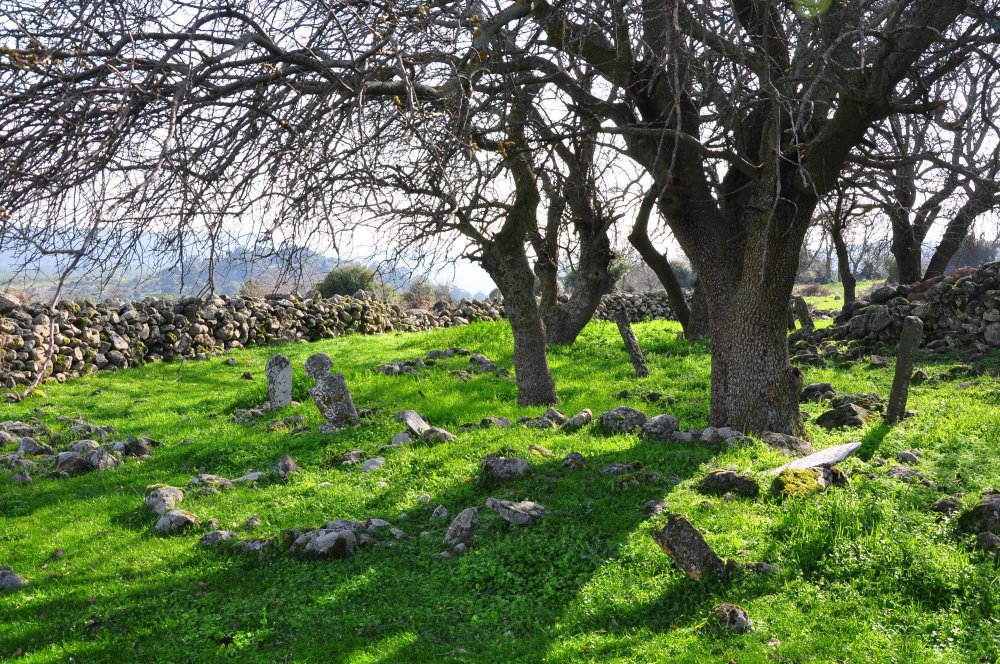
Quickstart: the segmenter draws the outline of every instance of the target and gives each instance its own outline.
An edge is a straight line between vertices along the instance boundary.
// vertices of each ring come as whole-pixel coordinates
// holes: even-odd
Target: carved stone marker
[[[649,371],[645,361],[637,339],[628,320],[623,314],[619,314],[616,318],[616,322],[628,353],[635,369],[636,376],[641,378],[649,376]]]
[[[326,353],[317,353],[308,358],[305,364],[306,374],[315,379],[317,383],[308,391],[327,423],[320,426],[321,433],[329,433],[350,425],[358,425],[360,421],[358,413],[354,404],[342,373],[332,374],[333,361]]]
[[[793,296],[791,300],[791,309],[800,326],[806,329],[814,329],[814,324],[805,299],[801,296]]]
[[[913,316],[909,316],[904,319],[897,351],[897,356],[894,379],[892,385],[886,417],[887,422],[894,423],[903,417],[905,413],[909,387],[915,361],[916,353],[919,348],[923,332],[923,324],[920,318]]]
[[[288,358],[279,354],[270,358],[265,365],[265,370],[268,389],[269,401],[273,410],[289,405],[292,400],[292,380],[291,363]]]

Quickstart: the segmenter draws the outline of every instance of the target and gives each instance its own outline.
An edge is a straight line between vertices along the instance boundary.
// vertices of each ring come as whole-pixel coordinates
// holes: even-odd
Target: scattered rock
[[[437,427],[430,427],[421,434],[421,438],[424,442],[433,443],[447,442],[456,440],[456,436],[444,429]]]
[[[541,457],[550,458],[554,455],[552,451],[545,447],[541,445],[535,444],[529,445],[529,451]]]
[[[382,467],[386,463],[386,459],[383,457],[375,457],[368,460],[361,464],[360,470],[365,473],[370,473]]]
[[[961,515],[959,519],[959,526],[963,531],[972,533],[987,532],[1000,535],[1000,493],[989,493],[981,501]]]
[[[561,426],[563,432],[572,433],[590,424],[593,420],[593,412],[589,409],[584,409],[568,418]]]
[[[653,533],[654,540],[669,557],[693,580],[714,577],[722,577],[727,575],[727,565],[704,540],[700,533],[681,515],[671,515],[663,529]]]
[[[523,478],[532,468],[531,463],[518,457],[508,457],[496,453],[485,456],[481,462],[482,480],[488,487],[501,482]]]
[[[177,509],[172,509],[162,514],[160,518],[156,523],[154,527],[157,532],[164,535],[184,534],[190,529],[200,524],[200,519],[195,515],[185,510]]]
[[[433,521],[440,521],[447,520],[450,516],[449,512],[445,506],[440,504],[435,507],[429,518]]]
[[[272,472],[280,478],[283,479],[287,479],[290,475],[295,474],[300,472],[300,469],[294,460],[289,455],[285,455],[278,460],[272,468]]]
[[[102,449],[94,452],[90,455],[89,460],[90,463],[93,468],[98,471],[103,471],[114,467],[120,464],[119,459],[108,451]]]
[[[953,497],[944,497],[934,502],[931,507],[931,510],[942,514],[949,515],[956,513],[961,509],[961,502],[957,499]]]
[[[920,452],[916,450],[904,450],[897,453],[897,462],[909,464],[915,464],[919,462]]]
[[[736,634],[743,634],[751,631],[752,625],[748,615],[744,608],[734,604],[724,603],[716,605],[713,609],[713,615],[716,628],[729,633]]]
[[[488,498],[485,505],[511,524],[519,525],[529,525],[537,522],[548,513],[542,505],[529,501],[512,501],[493,498]]]
[[[602,469],[602,474],[619,475],[629,473],[634,473],[642,471],[644,467],[641,462],[635,461],[637,462],[623,463],[613,463],[609,464]]]
[[[575,469],[583,467],[585,464],[585,459],[583,455],[577,452],[571,452],[566,455],[561,464],[562,467],[570,469]]]
[[[457,515],[450,525],[444,539],[444,545],[456,548],[460,545],[467,547],[471,546],[477,527],[477,518],[478,508],[474,507],[470,507],[465,509]]]
[[[778,473],[772,482],[771,489],[774,494],[783,497],[795,497],[802,498],[814,492],[824,490],[832,486],[844,486],[847,482],[846,475],[839,469],[835,467],[821,467],[797,468],[787,468]]]
[[[765,432],[762,436],[762,440],[771,448],[787,454],[802,456],[808,455],[813,453],[812,445],[808,442],[797,437],[786,434],[774,432]]]
[[[214,530],[207,533],[200,538],[199,543],[202,547],[213,548],[236,537],[236,533],[231,531],[219,530]]]
[[[679,426],[679,421],[675,416],[667,414],[661,414],[648,419],[642,426],[642,433],[643,437],[656,441],[665,442],[673,440],[672,434],[678,430]]]
[[[405,410],[398,413],[394,416],[395,420],[404,423],[407,428],[412,435],[417,438],[421,437],[423,433],[431,428],[428,422],[414,410]]]
[[[893,465],[888,472],[889,476],[906,482],[913,481],[918,481],[924,478],[916,471],[899,465]]]
[[[74,452],[62,452],[57,455],[56,470],[65,475],[71,477],[79,475],[94,470],[89,460]]]
[[[652,518],[667,513],[669,506],[666,500],[662,499],[651,499],[644,504],[643,509],[643,513],[646,518]]]
[[[172,510],[183,501],[184,495],[183,491],[178,488],[170,486],[155,486],[148,489],[144,501],[145,506],[158,515],[162,515]]]
[[[625,406],[621,406],[600,414],[600,426],[603,431],[607,433],[633,433],[642,427],[647,420],[647,416],[642,412],[633,408]]]
[[[801,469],[824,466],[831,466],[844,460],[850,456],[861,446],[861,442],[852,442],[844,444],[830,447],[802,458],[794,460],[777,468],[773,469],[767,472],[774,473],[778,473],[786,469]]]
[[[710,473],[700,482],[699,488],[702,492],[717,495],[731,493],[747,497],[756,497],[759,493],[759,484],[754,478],[728,470],[718,470]]]
[[[364,459],[366,455],[363,450],[356,449],[352,450],[349,450],[341,454],[340,459],[342,465],[355,465],[361,463]]]
[[[800,402],[817,402],[832,399],[836,394],[830,383],[824,382],[819,382],[806,385],[803,389],[800,398]]]
[[[977,550],[993,554],[1000,557],[1000,537],[990,532],[982,532],[977,535],[977,538],[975,548]]]
[[[250,483],[257,482],[263,477],[264,473],[257,471],[251,471],[240,477],[231,480],[233,484]]]
[[[26,470],[22,470],[11,477],[12,481],[20,484],[27,485],[32,483],[32,479],[30,473]]]
[[[49,455],[54,453],[53,447],[37,442],[32,437],[22,437],[19,441],[18,451],[27,456]]]
[[[295,556],[307,559],[344,559],[352,557],[356,552],[358,541],[354,530],[350,528],[337,528],[331,529],[324,527],[323,529],[311,530],[297,536],[293,541],[289,550]]]
[[[28,584],[28,580],[16,573],[10,567],[0,567],[0,591],[13,591],[21,589]]]
[[[394,435],[391,440],[390,446],[395,447],[411,443],[414,439],[409,432],[401,432]]]
[[[848,428],[861,428],[864,424],[864,420],[870,416],[870,412],[853,403],[848,403],[832,409],[820,415],[816,421],[817,425],[827,429]]]
[[[261,519],[256,516],[251,516],[246,519],[245,526],[246,530],[251,530],[255,529],[261,525]]]

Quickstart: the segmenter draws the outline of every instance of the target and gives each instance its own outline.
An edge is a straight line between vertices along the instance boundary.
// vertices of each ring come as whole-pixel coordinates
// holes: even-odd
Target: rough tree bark
[[[665,255],[656,250],[651,241],[648,232],[649,219],[656,202],[656,192],[652,190],[645,195],[641,204],[632,229],[628,237],[630,243],[638,252],[644,261],[653,271],[664,288],[675,316],[681,324],[685,334],[688,334],[690,311],[681,286]]]
[[[844,293],[843,308],[850,306],[856,300],[856,278],[853,273],[848,248],[844,236],[844,219],[838,218],[832,223],[830,231],[837,258],[838,270]]]
[[[992,209],[1000,202],[999,187],[994,185],[979,184],[966,202],[949,222],[941,240],[932,257],[923,278],[928,279],[943,275],[949,263],[962,244],[976,218]]]
[[[616,317],[616,324],[632,363],[637,377],[642,378],[650,374],[637,338],[628,319],[624,313],[619,313]]]

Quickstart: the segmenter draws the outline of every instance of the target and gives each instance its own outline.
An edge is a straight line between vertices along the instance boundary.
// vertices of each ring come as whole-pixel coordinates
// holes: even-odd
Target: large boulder
[[[632,433],[640,429],[647,422],[647,416],[642,412],[636,409],[625,406],[621,406],[605,412],[601,414],[599,419],[601,429],[607,433]]]

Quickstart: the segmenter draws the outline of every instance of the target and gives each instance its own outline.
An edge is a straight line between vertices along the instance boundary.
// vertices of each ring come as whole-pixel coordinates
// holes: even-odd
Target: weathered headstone
[[[766,472],[776,474],[786,469],[802,469],[818,467],[829,467],[849,457],[861,446],[861,442],[852,442],[827,448],[819,452],[800,458],[776,468],[772,469]]]
[[[635,369],[636,376],[641,378],[649,376],[649,371],[645,361],[640,347],[637,338],[632,329],[629,321],[624,314],[619,314],[616,318],[616,322],[627,351]]]
[[[306,373],[317,381],[309,392],[327,423],[319,427],[321,432],[328,433],[347,426],[360,424],[360,419],[342,373],[332,374],[333,361],[326,353],[317,353],[308,358],[305,364]]]
[[[283,354],[273,355],[267,362],[265,368],[270,406],[274,409],[286,406],[292,402],[292,379],[291,362]]]
[[[814,329],[814,324],[805,299],[801,296],[793,296],[791,303],[791,309],[795,318],[797,319],[801,327],[807,329]]]
[[[916,353],[919,348],[923,332],[923,323],[920,318],[909,316],[903,320],[902,329],[898,346],[895,373],[889,400],[889,404],[886,415],[886,420],[890,423],[894,423],[903,417],[905,413],[909,387],[913,371]]]

